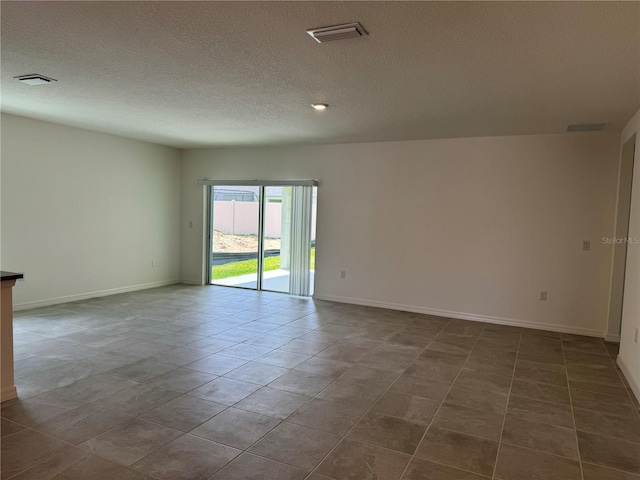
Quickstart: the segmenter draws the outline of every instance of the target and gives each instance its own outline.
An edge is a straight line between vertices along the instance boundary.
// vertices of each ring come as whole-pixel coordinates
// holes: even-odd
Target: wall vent
[[[567,132],[574,132],[595,131],[600,131],[605,129],[607,125],[606,123],[596,123],[594,124],[579,124],[569,125],[567,128]]]
[[[42,75],[36,74],[32,74],[28,75],[24,75],[13,77],[24,83],[30,85],[38,85],[47,84],[52,82],[56,82],[57,80]]]
[[[307,30],[307,33],[319,43],[341,40],[352,38],[361,37],[369,34],[358,21],[354,23],[351,23],[333,26],[318,28]]]

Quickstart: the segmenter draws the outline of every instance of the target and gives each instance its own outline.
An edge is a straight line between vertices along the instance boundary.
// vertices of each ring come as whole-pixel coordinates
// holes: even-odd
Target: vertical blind
[[[312,210],[312,186],[292,186],[292,207],[290,263],[291,269],[289,280],[289,293],[293,295],[304,296],[310,296],[310,264],[311,242]]]

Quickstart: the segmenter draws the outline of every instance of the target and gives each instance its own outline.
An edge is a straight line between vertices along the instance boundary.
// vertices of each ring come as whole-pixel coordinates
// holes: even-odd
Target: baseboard
[[[313,299],[322,300],[396,310],[453,318],[503,325],[551,331],[603,338],[605,335],[604,331],[569,326],[534,322],[523,320],[498,317],[493,317],[461,312],[449,311],[416,306],[375,301],[357,298],[318,294],[314,294]]]
[[[620,335],[605,334],[605,341],[610,342],[616,343],[620,343]]]
[[[182,279],[181,278],[180,283],[188,285],[193,285],[200,286],[204,285],[202,281],[199,279]]]
[[[10,386],[12,387],[6,387],[1,390],[0,391],[0,402],[4,402],[12,399],[17,398],[17,390],[15,386]]]
[[[638,401],[640,401],[640,384],[634,380],[631,374],[629,369],[624,362],[618,354],[617,359],[617,363],[624,375],[633,393]]]
[[[148,289],[172,285],[180,283],[180,280],[174,280],[162,281],[117,288],[59,297],[44,300],[14,304],[12,310],[17,311],[49,306],[100,297]]]

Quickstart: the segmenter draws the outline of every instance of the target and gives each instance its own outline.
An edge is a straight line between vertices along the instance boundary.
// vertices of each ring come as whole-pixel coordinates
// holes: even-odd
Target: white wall
[[[41,305],[173,282],[179,278],[180,220],[180,150],[11,115],[2,114],[1,179],[1,221],[2,269],[25,273],[25,280],[14,287],[14,303],[17,308]],[[152,259],[157,259],[158,267],[152,268]]]
[[[318,210],[316,297],[351,302],[602,336],[606,329],[612,247],[601,243],[602,236],[613,236],[620,134],[598,133],[460,139],[316,146],[188,150],[182,159],[182,280],[193,283],[203,282],[203,239],[204,211],[203,188],[196,185],[197,179],[319,179]],[[591,241],[591,252],[581,252],[583,238]],[[538,301],[540,290],[548,290],[548,302]],[[338,278],[341,270],[347,270],[346,280]]]
[[[635,333],[640,327],[640,244],[629,243],[627,251],[627,256],[622,321],[620,347],[618,362],[638,399],[640,399],[640,344],[635,341]],[[636,143],[634,177],[633,181],[629,230],[629,238],[640,238],[640,146]],[[640,111],[638,111],[623,131],[621,138],[622,145],[636,133],[636,142],[640,136]]]

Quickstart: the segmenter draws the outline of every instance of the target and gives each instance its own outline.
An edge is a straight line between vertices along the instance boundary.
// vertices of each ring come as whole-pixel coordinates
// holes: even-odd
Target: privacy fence
[[[259,202],[218,201],[214,201],[213,222],[214,230],[225,234],[244,235],[258,235]],[[282,232],[282,203],[272,202],[265,203],[265,220],[264,225],[266,238],[281,238]],[[312,230],[311,239],[315,241],[316,219],[316,209],[314,208],[312,212]]]

